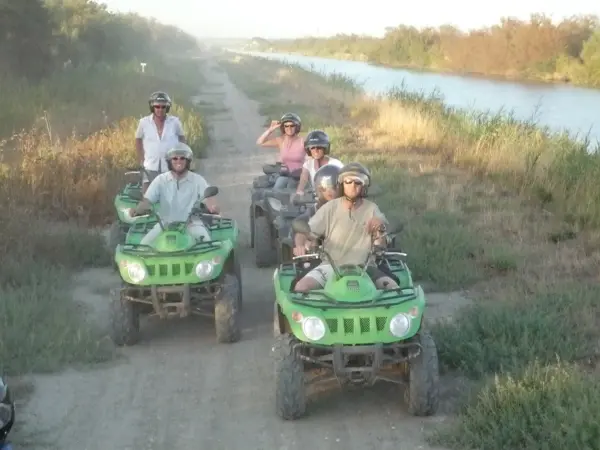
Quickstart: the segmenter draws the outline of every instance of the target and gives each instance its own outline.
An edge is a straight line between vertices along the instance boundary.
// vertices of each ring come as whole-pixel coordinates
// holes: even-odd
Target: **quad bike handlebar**
[[[365,273],[368,267],[370,262],[382,257],[395,255],[404,257],[408,254],[400,252],[386,252],[387,248],[374,242],[385,238],[387,242],[396,235],[404,228],[403,225],[400,225],[392,231],[387,231],[384,225],[377,230],[378,236],[374,233],[371,234],[372,240],[371,249],[364,263],[355,265],[343,264],[344,269],[355,267],[361,271],[361,275]],[[322,259],[322,255],[326,257],[327,261],[332,267],[337,278],[339,279],[343,277],[342,271],[335,261],[323,247],[322,243],[317,246],[317,251],[318,252],[294,257],[293,261],[299,260]],[[292,223],[292,229],[297,233],[305,235],[309,241],[315,241],[321,237],[312,232],[307,221],[300,219],[295,219]]]

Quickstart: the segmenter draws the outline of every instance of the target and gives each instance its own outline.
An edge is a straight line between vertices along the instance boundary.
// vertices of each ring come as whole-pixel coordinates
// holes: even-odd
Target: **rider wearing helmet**
[[[313,233],[322,237],[324,250],[330,255],[338,266],[346,264],[359,265],[364,264],[371,250],[374,236],[376,241],[381,229],[387,224],[387,220],[377,205],[365,198],[371,181],[370,171],[360,163],[351,163],[341,168],[337,178],[338,198],[330,201],[317,210],[315,214],[308,222]],[[296,284],[295,290],[301,292],[322,288],[334,274],[333,268],[327,261],[323,261],[319,266],[312,270]],[[397,283],[386,273],[375,267],[369,267],[368,272],[374,281],[378,289],[393,289],[398,287]]]
[[[143,193],[148,188],[148,184],[160,173],[165,172],[167,168],[165,157],[167,151],[179,142],[186,142],[181,121],[175,116],[168,114],[173,103],[167,93],[158,91],[151,94],[148,101],[150,111],[150,115],[143,117],[140,121],[135,135],[136,147],[139,162],[146,170],[143,180]]]
[[[193,159],[193,153],[189,146],[184,143],[178,143],[168,151],[166,157],[167,166],[169,171],[159,175],[152,181],[145,194],[144,199],[130,212],[133,217],[141,214],[149,209],[152,204],[160,203],[159,208],[159,215],[164,225],[173,222],[186,221],[192,209],[209,185],[203,176],[189,170]],[[192,219],[188,225],[188,229],[191,235],[198,239],[203,237],[209,241],[210,237],[202,221]],[[162,231],[158,222],[139,243],[143,245],[149,245]],[[202,200],[211,213],[219,213],[219,207],[213,197]]]
[[[281,163],[287,167],[290,172],[301,169],[305,159],[304,140],[299,134],[302,125],[300,117],[294,113],[286,113],[281,117],[279,121],[272,121],[270,127],[257,139],[256,144],[265,147],[279,148],[280,154]],[[279,189],[290,187],[294,187],[294,181],[289,177],[281,176],[277,178],[274,188]],[[281,136],[277,136],[269,139],[272,133],[278,129],[281,131]]]
[[[331,144],[329,137],[323,130],[312,130],[306,137],[304,143],[305,151],[308,157],[304,163],[302,172],[296,192],[297,194],[302,195],[305,187],[309,180],[313,182],[317,170],[326,165],[330,164],[341,168],[344,164],[337,159],[329,156]]]
[[[315,214],[316,210],[329,201],[337,198],[337,180],[340,168],[333,165],[325,165],[316,172],[314,179],[314,184],[317,196],[317,204],[315,208],[310,208],[298,217],[307,221]],[[298,232],[294,237],[294,247],[293,252],[295,256],[300,256],[306,254],[306,237]]]

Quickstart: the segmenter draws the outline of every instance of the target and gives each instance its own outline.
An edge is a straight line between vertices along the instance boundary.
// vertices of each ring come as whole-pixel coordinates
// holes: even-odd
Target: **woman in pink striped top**
[[[256,144],[263,147],[278,148],[280,151],[280,160],[283,165],[287,166],[288,170],[291,172],[302,168],[306,157],[304,146],[304,138],[299,135],[301,128],[301,119],[297,114],[291,113],[285,113],[279,121],[272,121],[270,127],[257,139]],[[274,188],[278,189],[295,187],[295,181],[288,177],[280,176],[276,181]],[[281,135],[276,137],[270,138],[271,134],[277,129],[281,130]]]

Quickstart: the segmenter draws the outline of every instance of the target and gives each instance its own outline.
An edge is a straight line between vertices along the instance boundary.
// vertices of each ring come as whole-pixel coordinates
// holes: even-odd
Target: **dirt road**
[[[270,353],[272,341],[272,269],[255,269],[252,251],[245,244],[242,259],[245,306],[243,313],[243,334],[241,342],[231,345],[216,345],[211,321],[201,319],[142,322],[142,343],[123,350],[124,357],[107,367],[86,371],[70,370],[60,374],[34,377],[35,394],[19,415],[31,433],[28,449],[93,450],[190,450],[319,449],[402,450],[429,449],[422,438],[422,426],[444,419],[442,415],[427,419],[418,419],[407,415],[399,388],[384,385],[374,389],[343,392],[337,387],[318,394],[307,418],[294,422],[283,422],[274,413],[273,366]],[[248,187],[263,163],[275,159],[272,152],[256,149],[253,143],[263,127],[264,119],[257,114],[257,106],[238,91],[217,67],[209,66],[206,71],[208,82],[199,100],[213,105],[215,113],[209,117],[215,140],[210,156],[201,169],[209,181],[220,188],[219,198],[224,214],[236,219],[244,233],[244,242],[248,237]],[[119,283],[109,269],[88,271],[81,274],[73,296],[93,307],[95,320],[105,321],[109,289]],[[448,307],[449,296],[436,296],[432,300]]]

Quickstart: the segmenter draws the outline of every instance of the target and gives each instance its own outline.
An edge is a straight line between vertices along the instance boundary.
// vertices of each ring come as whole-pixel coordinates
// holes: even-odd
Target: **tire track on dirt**
[[[318,449],[395,450],[431,449],[422,440],[422,426],[442,418],[417,419],[406,414],[401,389],[384,385],[372,389],[341,393],[340,388],[320,389],[315,395],[317,402],[311,402],[309,417],[295,422],[283,422],[274,413],[272,345],[272,269],[256,269],[252,252],[247,246],[248,232],[249,186],[263,164],[274,159],[273,152],[256,149],[253,143],[263,124],[256,105],[237,90],[212,59],[206,65],[207,86],[198,99],[223,111],[209,117],[213,139],[209,157],[200,164],[200,171],[221,190],[218,198],[224,214],[238,221],[244,241],[241,257],[245,307],[242,313],[242,341],[231,345],[215,344],[213,323],[205,319],[142,322],[142,342],[122,351],[124,358],[104,367],[87,371],[69,370],[59,374],[34,377],[35,394],[19,415],[43,443],[27,446],[34,450],[141,450],[177,449],[181,450]],[[84,272],[79,278],[74,295],[81,302],[93,305],[99,319],[104,317],[108,303],[108,286],[118,285],[118,278],[109,269]]]

